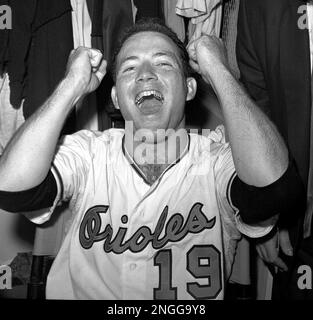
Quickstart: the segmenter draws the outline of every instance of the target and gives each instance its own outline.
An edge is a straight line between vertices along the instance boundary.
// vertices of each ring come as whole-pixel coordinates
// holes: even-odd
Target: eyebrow
[[[136,56],[131,56],[124,58],[121,62],[120,60],[120,65],[121,65],[126,62],[128,61],[137,60],[140,58]]]
[[[157,52],[152,55],[153,58],[158,57],[167,56],[171,58],[177,62],[179,64],[180,61],[174,53],[170,51],[166,50],[165,51],[161,51]],[[139,57],[137,56],[129,56],[120,61],[120,66],[121,66],[125,63],[129,61],[134,61],[139,60]]]
[[[179,60],[175,54],[173,52],[165,50],[166,51],[161,51],[154,54],[153,53],[153,57],[168,56],[172,58],[177,62],[179,62]]]

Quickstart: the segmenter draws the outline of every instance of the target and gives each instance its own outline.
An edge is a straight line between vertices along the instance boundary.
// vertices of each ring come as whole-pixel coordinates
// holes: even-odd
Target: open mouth
[[[164,98],[161,92],[160,92],[156,90],[148,90],[138,93],[135,99],[135,103],[137,107],[141,108],[141,107],[143,104],[143,102],[148,100],[151,101],[155,100],[159,102],[159,103],[163,103],[164,102]]]

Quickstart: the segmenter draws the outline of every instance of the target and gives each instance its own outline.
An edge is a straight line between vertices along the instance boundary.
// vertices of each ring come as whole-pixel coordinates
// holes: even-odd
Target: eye
[[[162,66],[168,67],[172,67],[172,64],[168,62],[158,62],[157,65],[158,66],[164,67]]]
[[[134,66],[128,66],[130,67],[126,67],[125,70],[124,68],[122,72],[125,73],[130,72],[136,69],[135,68]]]

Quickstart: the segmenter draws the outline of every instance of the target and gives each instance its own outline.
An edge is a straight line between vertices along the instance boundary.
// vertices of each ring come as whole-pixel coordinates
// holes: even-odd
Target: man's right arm
[[[47,176],[56,150],[56,146],[64,123],[69,113],[80,98],[96,89],[105,75],[106,63],[102,58],[101,53],[97,50],[80,47],[72,52],[69,58],[67,69],[64,79],[60,82],[54,92],[40,108],[22,125],[10,141],[0,159],[0,190],[13,192],[30,189],[39,185]]]

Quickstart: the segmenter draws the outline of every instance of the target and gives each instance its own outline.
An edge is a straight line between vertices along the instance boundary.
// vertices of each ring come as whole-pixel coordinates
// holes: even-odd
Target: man
[[[311,93],[312,55],[313,49],[310,44],[312,40],[311,32],[313,19],[312,2],[299,0],[242,0],[240,4],[238,23],[237,55],[242,81],[251,96],[262,110],[267,113],[276,125],[284,138],[295,161],[304,185],[308,192],[307,208],[299,205],[296,209],[291,220],[282,218],[279,224],[281,231],[279,235],[279,240],[282,251],[280,256],[276,249],[277,235],[259,245],[257,249],[263,259],[283,271],[288,271],[276,275],[274,279],[274,297],[279,298],[304,297],[297,287],[297,264],[312,264],[313,243],[309,238],[300,244],[302,236],[303,217],[306,210],[309,218],[313,203],[313,177],[309,178],[310,166],[312,159],[310,161],[310,147],[312,154],[311,119],[311,108],[312,104]],[[306,252],[304,262],[297,254],[298,248],[304,245],[312,249]],[[311,221],[306,219],[304,232],[307,237],[310,233]]]
[[[82,97],[96,88],[103,77],[106,65],[99,52],[81,47],[71,53],[65,77],[45,104],[17,133],[7,148],[0,162],[0,174],[1,206],[10,211],[34,210],[28,217],[38,223],[46,222],[58,202],[69,200],[73,214],[71,226],[48,277],[47,298],[79,299],[223,299],[225,284],[230,273],[237,240],[241,232],[253,237],[263,236],[272,230],[279,213],[283,215],[302,198],[301,186],[283,141],[275,127],[250,99],[233,77],[228,69],[224,48],[219,39],[205,36],[189,45],[189,56],[184,46],[170,29],[150,19],[136,25],[126,33],[117,52],[113,70],[115,85],[112,89],[112,99],[116,108],[120,108],[126,122],[125,130],[112,129],[102,133],[84,131],[65,137],[56,150],[59,134],[66,117],[75,103]],[[189,59],[191,65],[215,91],[221,104],[232,149],[226,142],[222,126],[208,137],[186,133],[184,110],[186,102],[194,97],[196,92],[196,81],[190,74]]]

